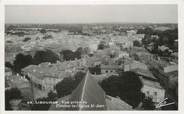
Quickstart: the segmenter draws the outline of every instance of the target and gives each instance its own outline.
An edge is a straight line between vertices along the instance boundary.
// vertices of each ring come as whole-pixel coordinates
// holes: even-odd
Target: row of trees
[[[13,63],[12,65],[10,62],[6,62],[5,65],[7,67],[11,68],[14,72],[19,73],[21,73],[21,69],[24,68],[29,65],[34,64],[32,65],[37,65],[43,62],[48,62],[55,63],[60,60],[60,59],[59,55],[58,55],[52,51],[50,50],[38,50],[40,51],[36,51],[33,57],[30,55],[25,55],[21,53],[17,54]]]
[[[63,60],[66,61],[72,60],[79,59],[81,58],[81,54],[80,50],[78,50],[74,52],[70,50],[64,50],[60,52],[60,56],[61,54],[63,56]]]
[[[177,28],[173,29],[171,29],[163,31],[154,30],[150,28],[147,28],[143,29],[138,30],[137,34],[138,33],[142,33],[146,35],[145,36],[142,41],[143,45],[147,46],[146,47],[150,44],[153,43],[153,51],[151,52],[156,53],[158,52],[158,46],[162,46],[163,45],[169,47],[169,49],[171,49],[176,52],[178,51],[178,42],[175,41],[178,40],[178,30]],[[158,35],[158,39],[156,38],[151,37],[151,35]]]
[[[84,48],[80,47],[78,48],[77,49],[77,50],[73,52],[74,51],[68,50],[63,50],[60,52],[60,56],[61,55],[63,60],[66,61],[78,59],[81,59],[82,55],[88,55],[90,51],[91,50],[87,47]]]
[[[24,68],[29,65],[37,65],[41,63],[46,62],[56,63],[58,61],[63,61],[63,60],[65,61],[79,59],[81,58],[82,54],[86,54],[89,53],[89,49],[87,48],[82,48],[80,47],[74,52],[70,50],[64,50],[60,52],[60,55],[56,53],[51,50],[45,49],[47,50],[40,50],[36,51],[33,57],[30,55],[26,55],[21,53],[17,54],[13,63],[12,65],[10,62],[6,62],[5,65],[7,67],[11,68],[14,72],[19,73],[21,73],[21,69]],[[61,57],[62,55],[62,59]]]

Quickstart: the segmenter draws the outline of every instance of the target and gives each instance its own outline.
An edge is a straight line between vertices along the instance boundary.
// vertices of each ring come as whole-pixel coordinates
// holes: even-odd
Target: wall
[[[149,86],[146,85],[145,84],[141,90],[144,94],[145,92],[146,97],[147,96],[152,96],[153,100],[153,102],[157,102],[157,103],[163,100],[164,100],[165,96],[165,90],[163,89],[161,89]],[[155,95],[155,92],[157,92],[157,95]],[[149,91],[149,95],[148,94],[147,92]]]
[[[164,72],[167,73],[175,71],[179,70],[178,69],[178,65],[176,64],[177,65],[172,65],[165,67],[164,68]]]

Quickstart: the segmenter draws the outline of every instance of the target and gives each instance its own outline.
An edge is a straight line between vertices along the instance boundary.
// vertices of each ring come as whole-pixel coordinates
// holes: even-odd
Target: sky
[[[143,5],[73,5],[75,6],[69,5],[36,5],[9,5],[5,6],[5,23],[36,23],[40,24],[45,23],[43,24],[66,23],[119,23],[171,23],[177,23],[178,18],[177,9],[177,5],[172,4],[162,5],[164,4],[147,5],[149,4],[145,5],[141,4]]]

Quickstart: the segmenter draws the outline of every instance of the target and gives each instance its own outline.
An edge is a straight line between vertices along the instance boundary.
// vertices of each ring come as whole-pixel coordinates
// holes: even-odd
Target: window
[[[148,94],[146,95],[149,95],[149,91],[145,92]]]
[[[154,92],[154,95],[157,96],[157,92]]]

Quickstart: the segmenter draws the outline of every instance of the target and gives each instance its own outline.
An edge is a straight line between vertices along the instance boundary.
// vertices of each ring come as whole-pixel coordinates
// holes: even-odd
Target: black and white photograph
[[[178,111],[178,95],[178,43],[178,4],[123,4],[93,5],[87,4],[85,5],[5,5],[4,42],[5,46],[4,75],[4,111],[38,111],[94,111],[139,111],[148,110],[161,111],[165,110],[170,111]]]

